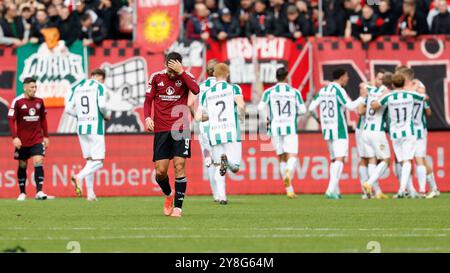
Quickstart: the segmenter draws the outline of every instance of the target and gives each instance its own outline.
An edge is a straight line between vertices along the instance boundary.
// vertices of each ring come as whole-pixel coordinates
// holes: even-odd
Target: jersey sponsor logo
[[[174,94],[175,92],[174,88],[170,86],[166,89],[166,94],[170,96]]]
[[[177,87],[181,87],[182,83],[181,80],[177,80],[175,83],[175,84]]]

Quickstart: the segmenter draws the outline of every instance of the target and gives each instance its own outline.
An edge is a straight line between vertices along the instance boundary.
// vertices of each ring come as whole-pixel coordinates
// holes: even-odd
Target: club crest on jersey
[[[34,116],[36,113],[36,109],[32,108],[29,109],[29,114],[30,116]]]
[[[175,92],[174,88],[170,86],[166,89],[166,94],[169,95],[173,95]]]
[[[177,80],[175,83],[175,84],[177,87],[181,87],[182,83],[181,80]]]
[[[380,150],[382,150],[382,152],[385,148],[385,145],[381,144],[380,146]]]

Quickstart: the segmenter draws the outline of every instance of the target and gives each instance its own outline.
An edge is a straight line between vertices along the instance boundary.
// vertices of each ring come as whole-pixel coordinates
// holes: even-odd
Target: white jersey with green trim
[[[199,87],[200,89],[199,97],[201,100],[202,95],[209,89],[213,86],[214,86],[216,82],[216,78],[214,77],[208,77],[204,82],[200,83]],[[205,122],[200,122],[199,127],[200,133],[202,134],[206,134],[208,129],[209,123],[209,121],[203,121]]]
[[[415,136],[414,123],[413,113],[414,107],[414,102],[419,102],[424,100],[425,96],[417,93],[403,90],[396,90],[380,98],[379,103],[383,106],[388,106],[389,126],[389,132],[392,139],[397,139],[410,137]]]
[[[430,109],[430,105],[428,101],[421,101],[415,100],[414,105],[413,113],[415,134],[418,139],[422,139],[422,138],[426,137],[427,131],[427,122],[426,118],[425,109]]]
[[[284,135],[297,134],[298,130],[298,116],[306,113],[306,108],[300,93],[297,89],[293,88],[287,83],[279,83],[274,86],[264,91],[260,102],[258,106],[259,111],[265,115],[268,107],[269,113],[270,127],[268,133],[273,136],[279,136]]]
[[[80,135],[105,135],[105,123],[104,118],[109,116],[110,114],[106,107],[106,88],[99,82],[93,79],[86,80],[83,80],[74,86],[71,91],[64,110],[69,114],[77,118],[77,133]]]
[[[314,111],[320,104],[320,119],[323,136],[325,140],[347,139],[348,135],[346,118],[344,112],[345,108],[351,110],[355,110],[360,104],[364,102],[364,98],[360,97],[353,102],[347,93],[339,84],[333,82],[319,90],[319,91],[315,96],[309,107],[309,111]]]
[[[201,102],[202,112],[208,115],[209,120],[208,137],[212,146],[230,142],[241,142],[241,135],[237,107],[235,101],[235,96],[242,96],[242,89],[237,85],[228,83],[224,81],[219,81],[204,93],[201,98]]]
[[[372,102],[380,99],[381,95],[388,89],[383,85],[379,87],[372,86],[368,86],[368,96],[366,100],[366,111],[365,115],[366,119],[365,123],[364,130],[373,131],[385,131],[386,127],[387,111],[387,106],[382,106],[378,110],[374,110],[371,106]]]

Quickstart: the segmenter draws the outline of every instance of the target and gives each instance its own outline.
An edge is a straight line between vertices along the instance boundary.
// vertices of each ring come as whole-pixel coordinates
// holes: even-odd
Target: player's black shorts
[[[173,132],[167,131],[169,132],[156,132],[154,138],[154,142],[153,161],[156,161],[166,159],[172,159],[176,157],[190,158],[191,156],[190,133],[183,133]]]
[[[43,144],[41,143],[28,147],[22,147],[19,149],[15,149],[14,155],[14,159],[19,160],[28,160],[30,157],[39,155],[44,156],[45,156],[45,149]]]

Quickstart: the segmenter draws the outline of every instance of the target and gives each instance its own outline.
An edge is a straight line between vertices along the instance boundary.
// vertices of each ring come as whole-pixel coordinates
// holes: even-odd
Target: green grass
[[[321,195],[301,195],[297,200],[288,200],[284,195],[231,196],[229,206],[220,206],[207,196],[188,196],[185,202],[183,219],[173,219],[162,215],[163,197],[145,197],[101,198],[97,203],[89,203],[82,199],[58,199],[46,201],[28,200],[22,203],[12,200],[0,200],[0,251],[21,246],[28,252],[68,252],[67,243],[74,240],[80,243],[82,252],[368,252],[367,243],[374,240],[380,243],[382,252],[450,252],[450,194],[442,194],[439,198],[431,200],[362,200],[357,195],[347,195],[341,200],[327,200]]]

